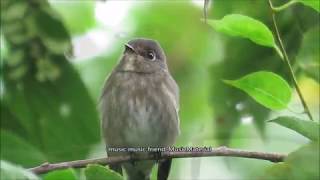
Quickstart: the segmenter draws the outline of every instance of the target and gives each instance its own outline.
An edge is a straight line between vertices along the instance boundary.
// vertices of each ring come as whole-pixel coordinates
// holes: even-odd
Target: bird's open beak
[[[125,46],[125,48],[131,50],[133,52],[138,53],[136,51],[130,44],[126,43]]]

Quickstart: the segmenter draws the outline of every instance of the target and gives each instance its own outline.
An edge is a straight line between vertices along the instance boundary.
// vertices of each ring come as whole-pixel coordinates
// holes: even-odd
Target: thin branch
[[[272,6],[272,10],[278,12],[279,12],[299,2],[295,0],[292,0],[280,6],[276,7]]]
[[[207,25],[207,15],[209,3],[210,0],[204,0],[204,5],[203,10],[204,20]]]
[[[55,163],[45,163],[39,166],[29,169],[32,173],[41,174],[46,173],[54,170],[70,168],[83,168],[90,164],[99,164],[104,165],[117,164],[127,162],[146,160],[156,160],[178,158],[205,157],[220,156],[236,157],[256,159],[267,160],[273,162],[282,162],[287,156],[283,154],[262,152],[250,151],[245,150],[233,149],[225,147],[219,147],[213,149],[210,151],[191,151],[185,152],[187,151],[181,152],[177,151],[167,152],[163,152],[158,156],[153,155],[155,154],[149,153],[145,153],[137,154],[133,156],[125,155],[127,156],[119,156],[104,158],[91,159],[71,161],[67,162]]]
[[[281,38],[277,24],[277,21],[276,21],[274,8],[271,0],[268,0],[271,10],[272,15],[272,19],[276,33],[277,38],[279,42],[282,53],[284,57],[284,61],[285,61],[290,73],[292,80],[293,78],[293,83],[297,92],[304,109],[305,113],[307,114],[311,121],[312,120],[313,120],[311,113],[308,107],[300,89],[300,87],[299,87],[292,67],[283,43]]]

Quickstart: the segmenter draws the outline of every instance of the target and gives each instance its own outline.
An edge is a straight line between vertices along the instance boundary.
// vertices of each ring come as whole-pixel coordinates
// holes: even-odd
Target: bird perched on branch
[[[102,116],[102,130],[107,149],[108,156],[117,156],[130,154],[130,152],[118,152],[110,151],[110,148],[126,148],[155,147],[168,147],[173,145],[179,133],[179,118],[178,114],[179,106],[179,91],[176,83],[169,72],[166,61],[166,57],[159,43],[153,40],[147,39],[133,39],[126,44],[123,54],[119,62],[110,75],[105,83],[100,101],[100,109]],[[109,167],[114,170],[122,174],[122,166],[130,180],[137,180],[150,179],[150,173],[156,161],[152,160],[146,161],[130,162],[119,165],[113,165]],[[158,179],[167,179],[170,170],[171,160],[159,161],[158,172]],[[147,152],[138,152],[141,153],[149,153]]]

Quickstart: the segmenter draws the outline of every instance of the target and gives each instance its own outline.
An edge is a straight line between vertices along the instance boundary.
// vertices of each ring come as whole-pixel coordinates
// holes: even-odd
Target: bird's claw
[[[151,153],[152,159],[156,160],[158,164],[161,160],[162,154],[162,152],[160,151],[156,151],[158,152],[153,152]]]
[[[134,166],[136,163],[136,159],[135,161],[136,157],[134,152],[129,152],[130,159],[130,163]]]

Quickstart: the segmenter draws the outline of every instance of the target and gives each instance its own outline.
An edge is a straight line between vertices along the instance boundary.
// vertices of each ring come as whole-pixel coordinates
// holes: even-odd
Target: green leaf
[[[319,173],[319,161],[320,163],[319,154],[319,142],[314,142],[300,148],[296,151],[293,152],[289,154],[285,161],[290,166],[291,170],[291,176],[295,179],[318,179],[320,178]]]
[[[20,23],[18,21],[15,21],[11,22],[4,22],[5,26],[1,27],[3,31],[2,32],[8,42],[16,45],[20,45],[24,43],[29,42],[27,41],[31,39],[27,36],[27,31],[25,27]]]
[[[59,180],[57,179],[62,180],[77,180],[78,178],[74,170],[74,169],[69,168],[69,169],[58,170],[50,172],[44,176],[44,180]]]
[[[96,105],[90,97],[88,92],[78,74],[67,60],[62,56],[52,56],[56,65],[61,69],[61,76],[53,82],[39,82],[29,73],[23,81],[18,84],[10,80],[4,73],[4,86],[6,90],[4,93],[3,103],[15,116],[18,122],[26,132],[26,140],[38,148],[45,154],[48,161],[54,161],[71,160],[85,158],[90,149],[90,146],[98,142],[100,138],[99,133],[99,120]]]
[[[8,52],[7,42],[5,40],[2,33],[0,35],[0,59],[1,63],[0,67],[1,66],[3,65],[3,61],[6,56],[7,56]]]
[[[52,9],[48,8],[43,8],[33,12],[34,20],[33,18],[34,24],[33,25],[36,29],[47,48],[53,53],[58,54],[62,54],[68,51],[71,47],[70,37],[64,25],[60,20],[57,15]]]
[[[23,50],[18,50],[14,51],[14,49],[12,53],[11,52],[9,58],[8,56],[9,61],[7,62],[9,66],[16,66],[20,64],[18,63],[21,63],[25,57],[24,58],[25,54]]]
[[[27,180],[36,180],[41,179],[34,174],[29,171],[11,163],[3,160],[1,160],[0,163],[0,179],[5,180],[16,180],[20,179]]]
[[[106,167],[100,165],[92,164],[90,166],[89,164],[85,170],[85,175],[87,180],[107,179],[118,180],[122,180],[123,178],[117,173],[113,171]]]
[[[275,119],[268,121],[270,122],[274,122],[280,125],[288,128],[293,130],[306,137],[310,139],[310,140],[317,141],[319,140],[319,130],[320,126],[319,123],[316,122],[299,119],[295,117],[282,116],[284,117],[279,117]]]
[[[25,15],[28,8],[28,5],[26,1],[20,0],[16,0],[14,3],[6,4],[2,2],[1,1],[1,10],[2,10],[6,13],[1,13],[1,18],[4,20],[8,21],[12,21],[17,20],[21,18]],[[2,6],[3,6],[5,7],[2,8]],[[3,5],[4,4],[6,5]]]
[[[250,17],[239,14],[231,14],[225,16],[220,20],[208,20],[207,23],[217,31],[223,33],[227,35],[240,37],[249,39],[253,42],[259,45],[270,47],[273,47],[282,58],[282,54],[280,50],[276,44],[272,33],[266,25],[259,21]]]
[[[17,80],[21,78],[26,74],[28,70],[28,66],[25,64],[21,64],[20,66],[16,67],[13,69],[12,70],[9,74],[10,79]]]
[[[261,179],[280,179],[278,180],[290,179],[288,174],[289,174],[288,172],[292,171],[287,163],[281,162],[282,163],[277,163],[273,165],[266,169],[264,174]]]
[[[52,162],[57,161],[64,161],[85,158],[90,150],[91,146],[99,142],[100,138],[99,133],[99,120],[95,101],[91,99],[87,90],[78,73],[67,60],[64,55],[71,43],[69,35],[64,25],[47,1],[32,1],[18,0],[25,2],[32,11],[28,12],[28,16],[24,16],[21,20],[17,21],[19,26],[35,36],[35,38],[29,39],[20,46],[16,46],[16,44],[8,39],[9,35],[5,32],[4,36],[8,43],[8,47],[12,47],[15,51],[10,51],[8,56],[16,51],[21,50],[25,53],[24,58],[17,68],[4,65],[5,72],[1,75],[1,86],[4,91],[1,91],[1,105],[5,106],[14,117],[14,123],[7,123],[6,129],[23,137],[26,142],[42,152],[47,160]],[[10,1],[9,5],[16,1]],[[19,124],[19,126],[12,126],[15,124]],[[20,57],[16,58],[17,63]],[[9,23],[5,22],[5,27]],[[25,134],[21,135],[22,130]],[[22,34],[24,38],[27,35]],[[13,34],[21,34],[16,32]]]
[[[3,129],[1,129],[1,159],[9,160],[10,161],[17,164],[20,164],[24,166],[29,167],[42,163],[46,161],[46,159],[42,152],[38,149],[27,142],[23,139],[10,132]]]
[[[61,73],[59,68],[53,63],[52,63],[54,60],[51,61],[49,58],[41,58],[37,59],[36,65],[38,69],[38,71],[36,75],[37,80],[41,82],[43,82],[47,80],[48,79],[52,81],[56,80],[60,75]]]
[[[305,33],[303,39],[301,47],[297,56],[297,61],[302,70],[310,77],[314,79],[319,82],[320,82],[320,74],[319,70],[320,66],[320,42],[320,37],[319,33],[320,31],[320,27],[318,26],[314,28],[313,28]]]
[[[314,179],[318,179],[320,178],[319,173],[319,142],[313,142],[309,144],[308,144],[289,154],[287,158],[286,158],[284,162],[275,164],[266,169],[266,170],[262,178],[263,179],[291,179],[296,180],[307,179],[305,180]]]
[[[241,78],[237,80],[224,80],[225,83],[240,89],[244,91],[253,98],[259,103],[270,109],[274,110],[278,110],[286,108],[291,98],[291,91],[290,87],[286,81],[281,77],[275,73],[263,71],[252,73]]]
[[[320,1],[318,0],[296,0],[296,1],[301,3],[304,4],[304,5],[312,8],[318,12],[320,12]]]

